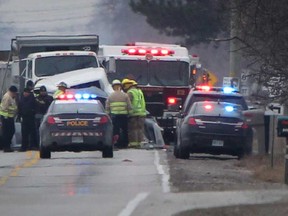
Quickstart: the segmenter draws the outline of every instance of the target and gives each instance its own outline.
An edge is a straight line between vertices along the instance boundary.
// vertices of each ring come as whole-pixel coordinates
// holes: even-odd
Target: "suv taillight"
[[[107,116],[103,116],[99,117],[96,117],[93,121],[94,123],[103,124],[107,123],[109,120]]]
[[[48,116],[47,121],[48,124],[55,124],[56,122],[54,117],[52,116]]]
[[[197,125],[195,118],[190,117],[188,121],[188,124],[191,125]]]

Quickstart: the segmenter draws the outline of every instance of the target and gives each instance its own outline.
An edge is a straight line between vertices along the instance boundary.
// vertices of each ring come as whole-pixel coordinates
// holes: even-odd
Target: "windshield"
[[[51,57],[47,57],[37,58],[35,61],[35,75],[39,77],[46,76],[50,76],[63,73],[69,71],[77,70],[92,67],[98,67],[98,65],[95,56],[49,56]]]
[[[145,60],[137,60],[139,61],[131,60],[116,60],[116,73],[112,73],[108,74],[109,80],[110,82],[114,79],[120,79],[129,78],[134,79],[141,85],[146,85],[151,84],[149,85],[164,86],[187,86],[189,79],[189,65],[187,62],[169,61],[151,61],[149,62]]]

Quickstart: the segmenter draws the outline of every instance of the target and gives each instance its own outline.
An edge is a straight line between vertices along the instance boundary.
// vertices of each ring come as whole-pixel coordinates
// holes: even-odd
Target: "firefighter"
[[[21,127],[22,143],[20,151],[25,151],[29,149],[33,150],[37,150],[38,148],[36,129],[35,121],[36,103],[35,97],[29,88],[25,88],[23,92],[23,94],[19,102],[18,106],[19,114],[18,116],[21,120]]]
[[[11,145],[12,139],[14,135],[15,131],[15,126],[14,119],[16,115],[17,111],[16,96],[17,98],[17,87],[13,86],[12,85],[4,95],[1,101],[0,108],[0,113],[2,125],[2,131],[3,151],[6,152],[12,152]]]
[[[66,92],[66,90],[68,87],[66,83],[64,82],[60,82],[57,86],[58,88],[55,92],[53,96],[54,100],[55,99]]]
[[[114,92],[110,95],[106,101],[106,112],[111,116],[113,125],[113,134],[114,136],[118,135],[119,139],[115,146],[119,148],[127,148],[128,146],[128,114],[131,110],[132,109],[131,102],[127,94],[123,92],[122,91],[122,85],[120,80],[113,80],[112,85]]]
[[[125,79],[122,82],[123,88],[128,94],[129,97],[131,101],[132,106],[132,110],[129,114],[128,128],[129,144],[130,147],[137,147],[135,148],[141,147],[141,143],[144,139],[144,126],[146,114],[146,105],[144,96],[142,90],[138,89],[137,86],[137,82],[133,80]]]
[[[41,86],[39,89],[39,93],[36,98],[36,113],[35,118],[37,137],[37,144],[39,144],[39,129],[41,122],[41,121],[43,117],[46,113],[49,107],[53,100],[53,97],[47,94],[47,90],[45,86]]]

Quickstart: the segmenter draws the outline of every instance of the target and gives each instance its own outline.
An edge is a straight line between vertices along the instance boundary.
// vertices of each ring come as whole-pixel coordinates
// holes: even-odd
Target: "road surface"
[[[100,152],[62,153],[52,153],[52,159],[40,160],[37,151],[6,153],[0,153],[0,203],[1,215],[26,216],[40,215],[44,216],[59,215],[98,215],[102,216],[159,215],[172,215],[184,210],[244,204],[268,203],[280,200],[288,195],[287,190],[280,187],[269,190],[262,188],[244,191],[236,190],[221,191],[199,190],[180,188],[181,183],[179,179],[175,182],[176,175],[183,178],[179,173],[175,173],[175,165],[182,169],[186,166],[187,172],[192,172],[187,167],[193,160],[186,161],[173,159],[170,153],[163,150],[142,150],[128,149],[114,152],[115,157],[111,159],[103,159]],[[201,166],[211,167],[211,159],[206,159]],[[218,164],[222,164],[220,159]],[[199,169],[196,174],[200,173]]]

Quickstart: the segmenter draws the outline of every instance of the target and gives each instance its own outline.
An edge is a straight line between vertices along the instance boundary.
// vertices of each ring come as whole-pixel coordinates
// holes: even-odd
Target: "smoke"
[[[129,6],[127,0],[83,0],[79,1],[63,0],[47,0],[43,1],[35,0],[0,0],[0,50],[8,50],[10,46],[10,39],[18,35],[47,35],[52,34],[56,35],[75,34],[99,34],[101,44],[123,44],[138,41],[166,43],[177,43],[181,41],[181,38],[172,37],[168,37],[159,33],[159,31],[148,25],[142,15],[134,13]],[[227,46],[221,46],[217,49],[212,45],[199,45],[190,50],[191,55],[195,53],[199,55],[203,66],[212,71],[218,76],[222,78],[223,75],[228,73],[228,50]]]

